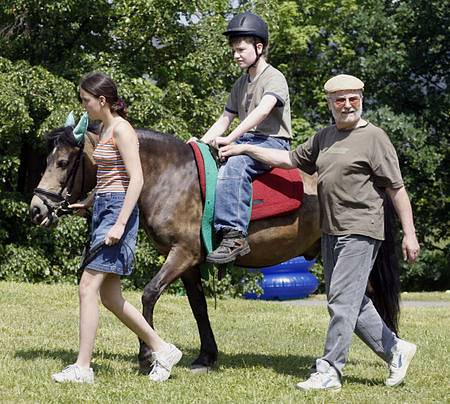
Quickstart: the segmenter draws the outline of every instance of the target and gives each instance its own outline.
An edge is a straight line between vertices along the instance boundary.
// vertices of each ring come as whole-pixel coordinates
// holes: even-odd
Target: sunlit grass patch
[[[328,315],[324,306],[302,307],[270,302],[233,299],[219,300],[215,311],[211,300],[209,313],[220,352],[218,369],[206,375],[192,375],[188,367],[198,354],[199,342],[197,328],[186,297],[163,296],[155,309],[155,326],[163,337],[177,344],[184,353],[182,361],[174,370],[172,379],[162,384],[151,383],[146,377],[138,373],[137,358],[137,338],[111,314],[102,308],[93,364],[96,380],[95,385],[57,385],[50,380],[50,374],[75,361],[78,344],[78,300],[76,287],[68,285],[35,285],[0,282],[0,305],[2,312],[0,319],[0,402],[132,402],[173,403],[261,403],[338,402],[372,403],[385,402],[444,402],[448,399],[450,327],[450,308],[406,307],[402,310],[401,335],[419,345],[417,356],[412,363],[406,384],[400,388],[389,389],[383,385],[387,372],[385,364],[372,353],[355,337],[352,345],[342,392],[336,395],[328,393],[302,393],[294,388],[296,383],[306,377],[315,358],[322,353]],[[127,299],[140,308],[140,292],[126,292]]]

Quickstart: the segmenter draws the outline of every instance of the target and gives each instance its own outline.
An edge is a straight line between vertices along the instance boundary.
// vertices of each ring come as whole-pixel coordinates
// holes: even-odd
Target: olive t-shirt
[[[283,74],[278,70],[269,64],[258,77],[251,81],[248,74],[243,75],[234,83],[226,104],[225,110],[237,115],[242,122],[259,104],[264,95],[270,94],[277,98],[277,102],[275,106],[264,120],[251,130],[252,133],[276,137],[292,138],[291,131],[291,118],[289,92],[287,82]]]
[[[367,125],[351,130],[339,130],[333,125],[318,132],[306,142],[290,152],[291,160],[297,163],[298,167],[309,174],[318,173],[318,192],[321,216],[321,228],[324,233],[333,235],[356,234],[364,235],[380,240],[384,240],[384,215],[382,193],[384,187],[400,188],[403,183],[396,152],[389,138],[383,130],[369,123]]]

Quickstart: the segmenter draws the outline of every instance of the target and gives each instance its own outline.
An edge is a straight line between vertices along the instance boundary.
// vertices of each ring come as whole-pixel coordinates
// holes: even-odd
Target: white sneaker
[[[296,385],[296,388],[306,391],[315,390],[329,390],[337,392],[340,391],[342,386],[340,380],[338,373],[335,368],[325,361],[320,360],[321,366],[316,367],[318,371],[312,373],[308,380],[301,382]]]
[[[75,364],[73,364],[66,367],[60,372],[52,375],[52,380],[59,383],[71,382],[78,383],[88,383],[90,384],[94,382],[94,374],[92,368],[87,368],[89,369],[82,368]]]
[[[417,349],[416,345],[408,342],[404,340],[398,339],[396,344],[393,347],[391,351],[392,353],[392,358],[388,365],[389,365],[389,376],[384,383],[391,388],[400,384],[404,381],[409,365],[415,354]]]
[[[182,352],[178,349],[172,344],[168,344],[168,349],[164,351],[154,352],[152,354],[153,364],[153,368],[149,374],[149,378],[154,381],[159,382],[165,381],[169,379],[172,367],[178,363],[182,356]]]

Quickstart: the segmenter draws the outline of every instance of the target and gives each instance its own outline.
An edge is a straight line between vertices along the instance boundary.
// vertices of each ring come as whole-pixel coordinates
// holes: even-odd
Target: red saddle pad
[[[251,220],[258,220],[270,217],[280,216],[288,214],[298,209],[301,205],[304,192],[302,178],[298,169],[291,169],[289,170],[277,168],[273,169],[255,178],[253,182],[253,202]],[[196,161],[203,198],[205,197],[205,190],[206,184],[203,158],[199,149],[194,142],[189,143],[193,150]]]
[[[255,178],[253,182],[253,202],[251,220],[257,220],[265,218],[284,215],[292,212],[298,209],[301,205],[304,191],[303,184],[299,169],[291,169],[289,170],[277,168],[273,168],[272,170],[261,175]]]

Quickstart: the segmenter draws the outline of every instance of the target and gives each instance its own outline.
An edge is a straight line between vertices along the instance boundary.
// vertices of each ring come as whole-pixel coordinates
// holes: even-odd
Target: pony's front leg
[[[196,264],[191,252],[187,249],[180,247],[174,246],[171,250],[164,264],[152,280],[145,286],[142,297],[143,315],[147,322],[153,327],[153,314],[156,303],[163,292],[168,285],[178,278],[187,270]],[[152,350],[143,341],[139,339],[140,346],[139,355],[138,355],[140,371],[146,374],[151,370],[151,358]]]

